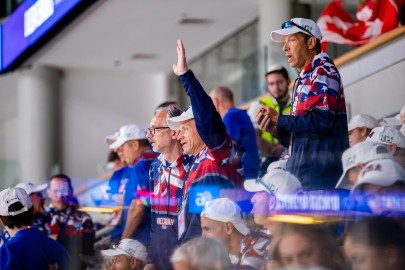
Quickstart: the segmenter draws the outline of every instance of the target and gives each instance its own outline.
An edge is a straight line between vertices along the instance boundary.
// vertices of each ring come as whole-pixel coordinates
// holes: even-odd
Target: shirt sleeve
[[[208,147],[208,148],[213,149],[223,144],[227,138],[226,128],[210,97],[207,94],[190,69],[187,72],[179,77],[185,89],[187,94],[190,98],[197,130],[201,138]]]

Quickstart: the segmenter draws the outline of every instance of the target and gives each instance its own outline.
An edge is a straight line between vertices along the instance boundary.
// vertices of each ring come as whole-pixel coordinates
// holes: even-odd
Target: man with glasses
[[[348,139],[347,120],[344,93],[340,75],[335,65],[326,53],[321,53],[321,43],[322,35],[318,26],[311,19],[295,18],[282,24],[282,29],[271,32],[271,37],[274,42],[284,43],[283,50],[291,67],[296,69],[300,73],[294,84],[292,97],[293,101],[290,115],[282,115],[268,106],[261,105],[257,114],[257,121],[260,129],[267,131],[276,136],[284,146],[289,146],[290,157],[285,168],[299,179],[305,189],[333,189],[342,173],[340,158],[343,151],[349,147]]]
[[[71,180],[66,174],[57,174],[50,177],[47,194],[52,203],[46,207],[47,221],[47,225],[49,236],[62,244],[67,250],[71,256],[71,261],[72,269],[87,269],[94,261],[94,252],[95,232],[92,219],[87,213],[79,211],[76,199],[73,196],[74,192]]]
[[[170,256],[179,243],[178,238],[178,210],[185,177],[193,160],[193,156],[183,155],[182,145],[177,139],[178,131],[172,130],[168,127],[166,122],[168,118],[181,115],[182,111],[176,107],[172,106],[158,108],[150,123],[148,130],[147,137],[152,146],[153,150],[160,153],[158,157],[152,164],[150,170],[151,210],[151,234],[150,257],[155,269],[171,269]]]
[[[106,141],[110,148],[116,151],[120,157],[124,160],[127,165],[121,174],[121,177],[114,177],[121,172],[115,172],[110,182],[110,192],[114,193],[116,192],[121,193],[123,208],[122,215],[117,222],[111,236],[111,241],[116,242],[121,239],[126,238],[131,238],[137,240],[143,244],[148,246],[150,239],[150,208],[148,202],[149,190],[149,169],[152,162],[158,156],[150,150],[149,142],[146,137],[146,130],[134,124],[130,124],[121,127],[117,133],[106,137]]]

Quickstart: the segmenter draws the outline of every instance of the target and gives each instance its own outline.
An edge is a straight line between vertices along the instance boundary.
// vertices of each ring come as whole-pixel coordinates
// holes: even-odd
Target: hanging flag
[[[356,19],[354,19],[345,11],[341,0],[335,0],[328,4],[317,21],[317,23],[321,30],[323,36],[322,41],[322,47],[325,52],[328,41],[329,42],[356,46],[365,44],[383,34],[397,27],[398,25],[398,5],[403,4],[404,0],[363,0],[359,6],[356,13]]]

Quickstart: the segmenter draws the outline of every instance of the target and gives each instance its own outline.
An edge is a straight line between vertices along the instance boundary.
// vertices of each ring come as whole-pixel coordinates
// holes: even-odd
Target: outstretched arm
[[[195,77],[191,70],[187,67],[185,51],[182,41],[178,39],[177,44],[177,52],[178,58],[177,63],[173,65],[173,71],[180,79],[190,99],[196,124],[197,130],[201,138],[210,149],[214,149],[222,145],[227,140],[227,136],[226,128],[219,113],[216,110],[212,100],[204,90],[199,82]]]

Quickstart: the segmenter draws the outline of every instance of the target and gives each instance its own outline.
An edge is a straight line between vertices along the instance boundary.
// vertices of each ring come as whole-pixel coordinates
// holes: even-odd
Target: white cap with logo
[[[273,195],[278,199],[282,201],[284,196],[293,195],[298,193],[302,191],[302,186],[299,180],[292,174],[288,172],[281,169],[274,169],[267,172],[263,177],[256,180],[246,180],[244,183],[244,187],[247,191],[252,192],[265,191]]]
[[[0,216],[15,216],[19,214],[23,213],[29,210],[32,206],[32,202],[30,198],[25,190],[21,188],[9,188],[0,192]],[[9,211],[9,206],[15,203],[19,202],[21,203],[23,207],[19,210],[15,211]]]
[[[227,198],[220,198],[212,200],[206,202],[204,207],[201,213],[201,217],[205,217],[214,220],[222,222],[231,222],[234,226],[242,235],[246,235],[249,231],[249,229],[243,222],[241,215],[241,209],[236,203],[231,200]]]
[[[394,144],[398,147],[405,149],[405,136],[398,130],[393,127],[389,126],[380,126],[382,127],[377,127],[372,130],[369,135],[366,139],[366,141],[372,141],[383,144],[388,145]]]
[[[132,140],[138,140],[147,139],[146,136],[146,130],[134,124],[123,125],[116,133],[105,137],[105,141],[109,146],[110,149],[116,149],[123,145],[126,142]]]
[[[132,257],[133,257],[146,263],[148,262],[148,254],[146,249],[144,245],[136,240],[125,238],[120,241],[118,245],[114,245],[112,249],[104,250],[101,251],[104,256],[109,257],[114,257],[120,255],[126,255]]]
[[[342,159],[343,173],[337,184],[335,188],[340,189],[345,189],[349,190],[352,188],[352,184],[350,184],[347,173],[350,169],[355,167],[359,164],[365,164],[372,161],[382,159],[392,159],[393,157],[391,153],[383,146],[377,143],[373,142],[364,141],[359,143],[358,143],[345,151],[342,155]]]
[[[180,127],[181,122],[188,121],[186,120],[194,119],[192,108],[192,106],[189,106],[181,115],[167,119],[167,125],[173,130],[178,130]]]
[[[367,164],[359,174],[359,177],[357,183],[353,188],[352,191],[356,191],[360,189],[365,184],[372,184],[380,186],[384,186],[384,187],[392,185],[396,182],[399,181],[405,182],[405,169],[397,163],[390,159],[384,159],[380,160],[373,161]]]
[[[284,36],[291,35],[300,32],[309,35],[313,36],[319,40],[322,40],[322,34],[320,29],[317,24],[313,21],[309,19],[301,18],[294,18],[289,21],[283,23],[282,25],[282,29],[273,31],[271,33],[271,39],[275,42],[276,42],[280,43],[284,41]]]
[[[378,122],[373,116],[366,114],[358,114],[354,116],[353,116],[349,122],[348,125],[348,130],[349,132],[355,129],[356,128],[360,128],[365,127],[369,129],[373,129],[377,127],[378,126]]]

